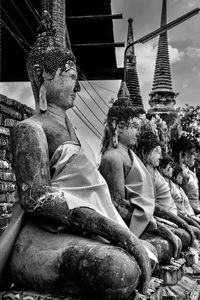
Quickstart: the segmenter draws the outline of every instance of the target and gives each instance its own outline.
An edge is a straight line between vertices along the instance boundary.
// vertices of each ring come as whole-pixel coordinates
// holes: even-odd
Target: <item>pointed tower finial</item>
[[[130,99],[133,107],[139,110],[141,114],[142,113],[145,113],[141,96],[139,83],[137,71],[136,66],[136,58],[134,49],[134,45],[128,49],[124,58],[124,76],[126,84],[130,94]],[[128,22],[127,45],[131,45],[134,41],[133,34],[133,19],[129,17]]]
[[[134,107],[133,107],[132,103],[130,99],[130,95],[127,87],[125,82],[123,81],[122,80],[118,94],[117,100],[115,100],[113,104],[109,109],[107,116],[107,123],[112,122],[113,119],[117,120],[117,122],[121,121],[125,121],[126,122],[131,118],[135,117],[139,117],[140,112]]]
[[[168,113],[171,111],[175,111],[174,106],[176,102],[175,101],[176,94],[173,90],[172,85],[171,73],[170,64],[168,44],[168,36],[166,31],[160,35],[159,40],[157,54],[153,83],[152,90],[150,94],[150,98],[149,103],[151,107],[148,111],[148,113],[153,114],[159,114],[162,116],[163,113]],[[167,0],[163,0],[162,5],[161,26],[167,25]]]
[[[167,4],[166,0],[163,0],[162,7],[161,23],[160,25],[161,27],[167,24]]]
[[[121,81],[121,85],[119,90],[118,93],[118,99],[122,99],[131,101],[130,100],[130,94],[126,84],[124,81]]]

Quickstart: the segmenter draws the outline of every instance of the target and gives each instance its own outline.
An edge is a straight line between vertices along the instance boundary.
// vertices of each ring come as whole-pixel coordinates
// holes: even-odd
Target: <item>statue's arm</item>
[[[108,185],[112,200],[114,205],[123,219],[127,222],[129,223],[130,221],[133,209],[131,204],[130,201],[125,198],[125,176],[124,171],[123,162],[119,160],[119,157],[117,157],[112,153],[109,155],[103,156],[99,167],[99,170],[102,175],[105,179]]]
[[[167,209],[162,208],[159,204],[156,203],[155,208],[154,215],[161,218],[168,220],[174,223],[179,227],[186,230],[189,234],[191,238],[191,244],[193,244],[194,240],[195,239],[194,234],[189,225],[179,216],[177,216],[171,212],[166,210]]]
[[[49,156],[48,146],[46,136],[41,126],[33,121],[30,120],[19,123],[15,128],[13,132],[13,146],[14,166],[16,178],[18,194],[20,203],[23,209],[32,213],[55,219],[60,222],[65,222],[65,217],[68,206],[61,193],[53,187],[51,187],[50,179]]]

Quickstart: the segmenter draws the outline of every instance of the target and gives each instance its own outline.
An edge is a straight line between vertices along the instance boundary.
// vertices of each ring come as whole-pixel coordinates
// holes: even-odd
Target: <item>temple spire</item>
[[[124,81],[121,81],[120,90],[119,88],[118,95],[118,99],[130,100],[130,94],[126,84]]]
[[[170,111],[174,111],[175,99],[176,95],[172,88],[172,84],[170,64],[168,44],[168,36],[166,31],[160,35],[159,40],[157,54],[153,83],[152,90],[150,94],[150,98],[149,103],[151,107],[147,112],[153,114],[157,113],[160,114],[165,113],[169,113]],[[167,0],[163,0],[162,7],[161,22],[161,26],[167,25]]]
[[[143,106],[142,98],[141,96],[139,83],[137,71],[136,66],[136,58],[134,49],[134,45],[128,49],[124,58],[124,76],[126,84],[130,94],[130,99],[134,108],[138,109],[141,113],[145,113]],[[133,35],[133,29],[132,22],[133,24],[133,19],[129,18],[128,21],[127,46],[128,45],[134,42]]]

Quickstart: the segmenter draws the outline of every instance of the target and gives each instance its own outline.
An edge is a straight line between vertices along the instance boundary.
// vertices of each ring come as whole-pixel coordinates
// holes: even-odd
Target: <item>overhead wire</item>
[[[76,111],[73,107],[73,111],[84,124],[92,131],[99,140],[101,140],[101,136],[102,136],[101,134],[93,125],[83,114],[77,106],[75,104],[75,108],[79,111]],[[87,121],[86,122],[84,118],[86,118]]]
[[[95,126],[88,120],[87,116],[85,116],[85,114],[81,111],[80,110],[81,113],[90,124],[94,127],[96,131],[98,131],[99,134],[101,135],[101,134]],[[78,92],[77,94],[80,99],[82,98]],[[101,121],[101,126],[102,124],[104,128],[104,125]],[[76,106],[79,111],[80,109]]]
[[[79,70],[83,77],[85,81],[87,81],[92,88],[96,93],[105,105],[108,109],[110,107],[108,105],[102,97],[93,86],[90,81],[88,81],[86,77],[77,65],[77,69]]]
[[[12,30],[7,26],[5,22],[1,19],[0,22],[2,26],[10,32],[10,33],[18,43],[28,56],[28,52],[24,47],[22,43],[24,43],[24,41],[22,39],[12,32]]]
[[[101,88],[102,89],[103,89],[112,93],[118,94],[118,92],[111,90],[102,86],[95,83],[92,84],[94,85]]]
[[[89,110],[100,123],[102,126],[103,124],[102,122],[98,117],[92,110],[89,106],[85,101],[81,95],[79,93],[78,95],[81,100]]]
[[[37,11],[34,6],[29,0],[25,0],[26,3],[32,13],[38,22],[39,23],[41,19],[41,17]]]
[[[28,42],[21,32],[14,23],[7,13],[2,6],[2,10],[8,19],[16,30],[20,35],[23,40],[24,44],[26,44],[29,48],[30,46]]]
[[[35,38],[36,36],[33,30],[27,21],[24,16],[21,12],[20,10],[14,2],[15,1],[11,0],[12,3],[15,8],[20,16],[21,16],[24,21],[28,27],[31,31],[34,36]]]
[[[102,89],[103,89],[112,93],[113,93],[117,94],[118,92],[112,90],[102,86],[93,82],[92,84],[91,81],[87,80],[89,82],[93,85],[94,85],[101,88]],[[79,75],[79,78],[84,81],[86,81],[85,78]]]
[[[98,107],[105,116],[106,116],[106,114],[101,107],[96,101],[89,91],[87,89],[83,84],[84,83],[79,82],[81,83],[81,85],[88,94]]]

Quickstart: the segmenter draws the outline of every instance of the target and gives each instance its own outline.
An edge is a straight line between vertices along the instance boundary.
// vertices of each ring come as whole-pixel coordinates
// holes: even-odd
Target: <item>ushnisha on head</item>
[[[160,160],[162,157],[162,144],[159,140],[156,134],[151,131],[141,131],[138,140],[137,148],[139,149],[138,154],[141,159],[146,166],[148,164],[153,166],[154,167],[158,167],[160,162]]]
[[[56,40],[56,31],[53,26],[51,17],[49,13],[45,10],[42,15],[42,20],[39,27],[37,31],[37,38],[28,56],[27,61],[27,69],[29,77],[32,87],[36,103],[36,107],[40,106],[39,107],[41,111],[46,111],[45,95],[45,91],[43,85],[45,77],[48,80],[53,80],[54,77],[59,68],[60,72],[72,69],[77,73],[76,68],[76,62],[75,58],[73,54],[69,49],[65,48],[60,44]],[[76,79],[76,91],[81,90],[78,82]]]
[[[126,84],[123,80],[118,93],[118,99],[114,102],[112,106],[109,110],[107,116],[105,132],[104,133],[103,148],[102,152],[107,149],[108,145],[111,143],[114,148],[118,148],[118,141],[126,146],[130,146],[135,143],[136,137],[140,122],[139,116],[139,112],[133,107],[130,100],[130,95]]]

